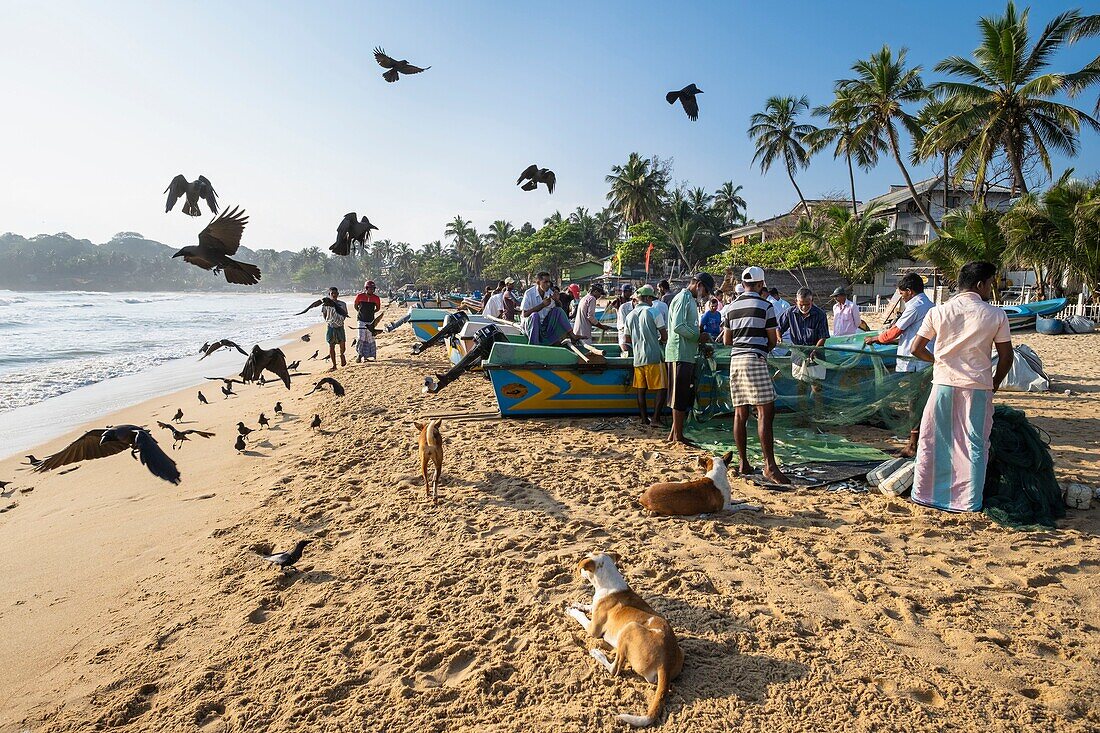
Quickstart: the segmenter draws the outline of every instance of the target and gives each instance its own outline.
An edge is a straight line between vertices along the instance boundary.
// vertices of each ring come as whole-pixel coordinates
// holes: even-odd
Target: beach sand
[[[688,519],[647,518],[635,500],[648,482],[690,477],[699,451],[671,447],[626,419],[552,420],[444,419],[446,458],[439,505],[424,501],[411,419],[431,413],[483,413],[494,408],[488,382],[473,374],[434,397],[420,395],[422,378],[444,367],[442,349],[412,358],[408,328],[381,337],[380,362],[339,370],[348,397],[306,396],[309,378],[292,386],[238,387],[239,397],[222,401],[217,382],[204,389],[212,404],[198,405],[194,389],[155,399],[98,422],[148,422],[184,409],[186,427],[215,430],[215,439],[194,439],[175,454],[184,476],[180,487],[161,482],[125,454],[87,463],[68,475],[17,471],[18,458],[0,462],[0,478],[16,480],[0,520],[0,731],[66,731],[114,728],[133,731],[625,730],[616,713],[642,713],[654,688],[631,674],[614,680],[585,653],[596,644],[562,610],[571,601],[589,601],[592,590],[575,575],[576,560],[590,550],[615,550],[629,583],[672,623],[686,655],[684,672],[671,688],[661,731],[1090,731],[1100,724],[1100,509],[1070,512],[1058,531],[1025,533],[1001,528],[983,517],[945,514],[879,495],[802,490],[777,494],[737,481],[734,492],[763,505],[763,512]],[[1045,337],[1024,335],[1048,364],[1057,393],[1000,396],[1050,433],[1060,477],[1099,483],[1100,336]],[[313,537],[296,574],[279,574],[255,554]],[[232,449],[237,419],[252,425],[262,409],[274,422],[241,456]],[[320,325],[309,344],[297,340],[285,349],[292,360],[323,346]],[[40,457],[70,442],[70,434],[33,451]],[[323,435],[308,430],[313,413],[321,414]],[[270,407],[281,399],[288,415],[275,420]]]

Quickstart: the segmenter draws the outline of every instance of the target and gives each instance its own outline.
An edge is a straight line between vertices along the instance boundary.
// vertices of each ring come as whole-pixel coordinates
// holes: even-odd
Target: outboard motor
[[[438,374],[433,377],[426,377],[422,392],[426,394],[433,394],[457,379],[463,374],[489,357],[493,344],[500,342],[507,342],[507,337],[495,326],[490,324],[478,330],[473,336],[474,344],[462,359],[444,374]]]
[[[456,311],[446,315],[438,332],[427,340],[421,343],[414,344],[412,348],[412,353],[416,355],[420,354],[429,348],[439,343],[444,343],[447,337],[458,334],[469,319],[467,315],[464,311]]]

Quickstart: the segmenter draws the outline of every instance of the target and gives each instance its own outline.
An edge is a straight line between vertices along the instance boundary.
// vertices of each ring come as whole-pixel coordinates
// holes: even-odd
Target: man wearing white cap
[[[744,291],[733,303],[723,319],[723,340],[731,348],[730,377],[731,403],[735,409],[733,432],[740,459],[739,473],[745,475],[752,472],[747,455],[747,421],[755,409],[758,421],[758,435],[764,460],[763,476],[774,484],[789,484],[790,480],[780,471],[774,456],[773,424],[776,395],[771,371],[767,363],[767,356],[780,340],[774,307],[765,297],[764,271],[757,266],[744,269],[741,279]]]

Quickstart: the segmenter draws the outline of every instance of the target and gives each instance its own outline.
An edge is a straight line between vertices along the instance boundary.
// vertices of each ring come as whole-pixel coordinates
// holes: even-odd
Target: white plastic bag
[[[1014,347],[1015,356],[1012,367],[999,388],[1006,391],[1035,392],[1045,392],[1050,390],[1049,379],[1045,373],[1041,359],[1029,346],[1022,344]],[[995,356],[994,365],[998,362]]]

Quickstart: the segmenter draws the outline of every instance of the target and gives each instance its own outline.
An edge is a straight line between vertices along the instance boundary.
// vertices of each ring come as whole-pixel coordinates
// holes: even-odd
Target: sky
[[[940,78],[931,68],[949,54],[969,55],[978,42],[976,19],[1004,11],[1004,1],[791,0],[772,2],[416,2],[89,2],[0,0],[0,71],[5,104],[0,112],[0,229],[29,236],[62,231],[100,243],[125,230],[173,245],[190,244],[207,219],[164,213],[164,189],[177,173],[210,178],[223,206],[240,204],[251,216],[242,243],[251,248],[296,249],[329,245],[345,212],[365,213],[380,230],[374,236],[419,245],[442,237],[445,224],[459,214],[484,231],[499,217],[517,225],[583,206],[595,213],[605,203],[607,174],[633,151],[674,160],[674,179],[713,190],[728,180],[742,186],[750,217],[762,219],[790,209],[797,199],[781,168],[762,176],[746,131],[750,117],[772,95],[808,95],[813,106],[830,101],[834,81],[848,75],[852,63],[882,46],[908,47],[910,63],[924,66],[926,82]],[[807,198],[847,189],[847,168],[824,153],[798,179]],[[371,55],[374,46],[431,70],[387,85]],[[857,194],[863,201],[903,181],[888,157],[871,173],[858,172]],[[1055,176],[1070,164],[1082,175],[1100,172],[1100,135],[1084,131],[1076,160],[1055,160]],[[533,162],[557,171],[557,191],[522,192],[514,183],[520,171]],[[664,93],[694,81],[702,90],[698,123],[664,102]],[[1057,54],[1053,70],[1077,70],[1100,52],[1100,40],[1090,39]],[[1100,14],[1100,2],[1032,2],[1033,35],[1057,12],[1073,7]],[[1098,92],[1091,90],[1075,104],[1091,111]],[[917,167],[914,180],[931,173]]]

